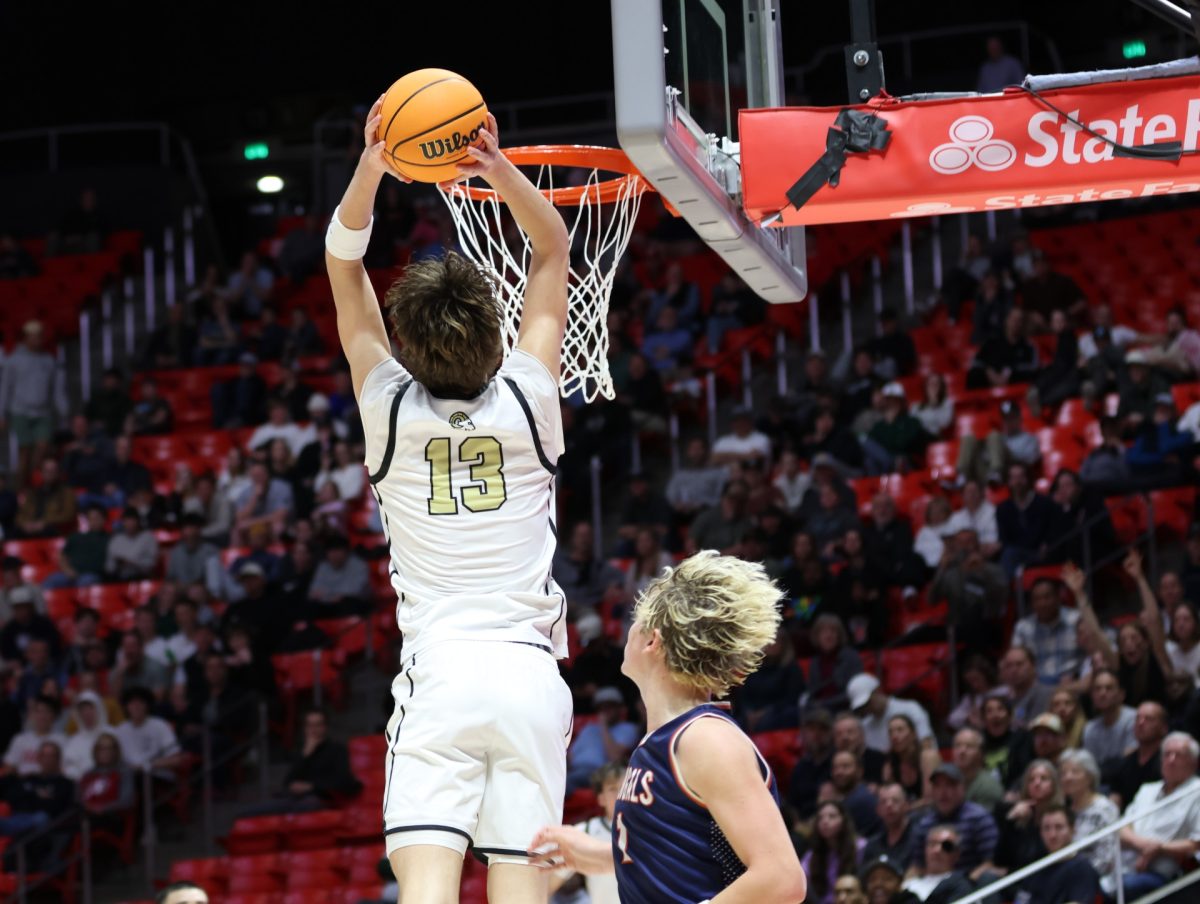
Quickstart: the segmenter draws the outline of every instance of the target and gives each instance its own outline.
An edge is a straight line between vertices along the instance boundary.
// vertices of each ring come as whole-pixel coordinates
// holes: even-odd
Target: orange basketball
[[[487,109],[480,92],[462,76],[444,69],[428,68],[409,73],[392,84],[384,97],[378,134],[385,143],[385,158],[400,172],[416,181],[434,183],[455,179],[459,174],[456,167],[457,162],[471,159],[465,150],[470,146],[482,147],[479,130],[486,125]]]

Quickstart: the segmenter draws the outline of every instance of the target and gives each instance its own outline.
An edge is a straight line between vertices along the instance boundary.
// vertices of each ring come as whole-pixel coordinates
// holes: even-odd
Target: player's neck
[[[647,726],[647,733],[653,732],[665,724],[694,708],[710,701],[710,696],[703,692],[676,682],[668,676],[655,676],[646,688],[641,689],[646,708]]]

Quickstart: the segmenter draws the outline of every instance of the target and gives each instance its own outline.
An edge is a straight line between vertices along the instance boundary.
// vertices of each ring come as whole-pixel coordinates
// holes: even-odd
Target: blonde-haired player
[[[555,545],[554,468],[563,446],[558,390],[559,356],[567,313],[568,238],[561,216],[498,149],[495,120],[490,116],[460,173],[480,177],[499,193],[530,242],[532,253],[516,347],[502,362],[501,312],[491,278],[456,253],[410,265],[385,298],[401,360],[394,359],[378,301],[361,261],[368,244],[375,194],[384,175],[400,176],[386,164],[377,134],[382,98],[370,110],[365,127],[366,148],[328,230],[326,259],[340,335],[364,425],[367,467],[389,542],[404,660],[392,688],[396,708],[388,724],[383,817],[388,855],[405,904],[449,904],[457,901],[464,853],[469,844],[489,861],[488,897],[495,904],[545,899],[548,877],[529,863],[527,844],[539,826],[561,819],[572,705],[555,660],[565,655],[565,600],[550,574]]]
[[[607,845],[570,826],[549,827],[539,832],[533,843],[543,865],[568,867],[587,875],[615,871],[622,904],[666,904],[670,902],[793,904],[804,900],[808,885],[782,818],[773,774],[750,740],[722,708],[710,702],[745,680],[761,663],[764,648],[774,639],[779,621],[780,592],[760,565],[708,551],[694,555],[650,584],[637,602],[622,669],[638,685],[647,711],[648,733],[632,754],[616,804],[611,842]]]

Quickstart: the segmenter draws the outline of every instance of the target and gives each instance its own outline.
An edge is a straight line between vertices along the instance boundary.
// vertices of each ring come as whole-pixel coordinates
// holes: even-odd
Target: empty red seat
[[[274,893],[284,891],[284,883],[281,877],[275,873],[249,871],[251,872],[234,872],[229,876],[228,889],[230,895],[252,893]]]
[[[792,772],[802,752],[802,748],[799,733],[796,729],[782,729],[775,731],[755,733],[751,738],[771,768],[781,789],[785,792]]]
[[[337,851],[319,850],[327,847],[340,831],[345,820],[345,812],[338,810],[324,810],[288,815],[283,839],[291,852],[287,857],[288,870],[299,868],[303,864],[306,869],[328,869],[339,863]]]
[[[203,858],[198,859],[174,861],[171,865],[169,876],[170,882],[190,881],[200,885],[213,896],[225,889],[228,863],[224,858]]]
[[[247,860],[249,855],[268,854],[273,859],[256,864],[255,868],[265,868],[266,863],[274,866],[278,864],[278,857],[273,853],[283,849],[283,841],[282,837],[286,823],[285,816],[263,816],[261,817],[246,817],[236,820],[229,834],[222,841],[227,851],[234,856],[233,864]]]

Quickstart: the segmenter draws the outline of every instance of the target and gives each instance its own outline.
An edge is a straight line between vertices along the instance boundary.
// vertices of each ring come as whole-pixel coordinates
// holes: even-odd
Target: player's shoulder
[[[362,384],[360,404],[366,402],[410,384],[413,380],[412,376],[395,357],[389,355],[382,359],[368,372]]]
[[[497,374],[499,378],[514,380],[521,386],[542,394],[557,392],[558,380],[541,360],[530,353],[519,348],[514,348],[502,365]]]

